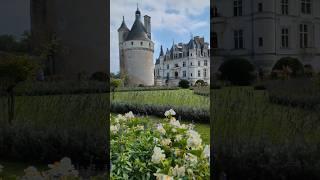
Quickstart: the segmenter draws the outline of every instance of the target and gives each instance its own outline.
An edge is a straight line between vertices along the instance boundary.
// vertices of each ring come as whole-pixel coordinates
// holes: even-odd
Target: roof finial
[[[123,23],[125,20],[123,15],[123,17]]]
[[[139,10],[138,3],[137,4],[137,10]]]

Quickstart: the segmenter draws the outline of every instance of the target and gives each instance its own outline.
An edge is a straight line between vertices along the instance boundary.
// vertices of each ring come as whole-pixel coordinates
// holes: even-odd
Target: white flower
[[[162,145],[165,146],[169,146],[171,144],[171,140],[169,139],[163,139],[161,142]]]
[[[175,177],[181,177],[185,176],[185,167],[184,166],[180,167],[177,165],[173,168],[172,173]]]
[[[165,154],[163,153],[164,151],[160,148],[155,146],[153,152],[152,158],[151,160],[152,162],[157,164],[161,162],[161,161],[165,159]]]
[[[157,129],[161,134],[165,134],[166,132],[166,130],[164,129],[162,124],[161,123],[157,125]]]
[[[187,146],[192,148],[193,149],[197,149],[201,146],[202,140],[200,136],[196,131],[192,130],[188,130],[187,135],[188,133],[189,138],[187,140]]]
[[[178,141],[182,140],[182,135],[179,134],[175,136],[175,139],[178,143]]]
[[[47,171],[47,175],[52,178],[56,177],[60,177],[61,178],[65,176],[71,176],[78,177],[79,174],[77,170],[76,171],[74,165],[72,165],[71,159],[66,157],[65,157],[59,162],[57,162],[53,164],[48,165],[48,167],[51,169]]]
[[[183,124],[179,127],[182,129],[188,129],[188,126],[184,124]]]
[[[203,151],[204,157],[209,158],[210,158],[210,146],[208,145],[206,145]]]
[[[115,119],[116,122],[126,121],[128,119],[126,117],[120,114],[119,113]]]
[[[120,129],[120,125],[118,124],[116,125],[111,125],[110,127],[110,131],[114,134],[116,134],[119,130]]]
[[[172,132],[176,133],[178,131],[174,128],[173,127]]]
[[[187,153],[186,158],[185,156],[186,161],[190,163],[192,165],[190,166],[194,166],[198,163],[198,159],[197,156],[193,155],[194,154]]]
[[[163,174],[158,173],[154,173],[154,175],[157,179],[158,180],[174,180],[174,178],[170,176]]]
[[[174,118],[171,118],[170,120],[170,124],[175,127],[179,127],[178,128],[181,126],[179,121]]]
[[[41,176],[40,172],[35,168],[35,167],[31,166],[29,167],[25,169],[24,168],[25,175],[20,179],[25,180],[44,180],[45,178]]]
[[[134,115],[131,110],[130,112],[126,113],[125,116],[127,119],[132,119],[136,117]]]
[[[166,111],[164,115],[167,117],[169,116],[173,116],[177,114],[176,113],[173,109],[169,109],[171,110]]]

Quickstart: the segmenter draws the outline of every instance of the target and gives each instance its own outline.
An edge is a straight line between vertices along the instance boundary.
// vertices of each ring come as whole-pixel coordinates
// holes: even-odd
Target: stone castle
[[[316,0],[220,0],[215,0],[211,22],[213,26],[211,37],[214,43],[211,47],[214,55],[213,67],[213,71],[217,72],[221,64],[227,59],[234,57],[241,57],[249,60],[257,69],[261,68],[267,73],[271,72],[274,66],[281,58],[286,57],[297,58],[305,67],[310,66],[314,71],[319,72],[320,68],[320,1]]]
[[[153,86],[154,84],[154,66],[153,62],[154,44],[151,39],[151,18],[145,14],[144,19],[144,25],[141,21],[141,13],[138,7],[135,13],[135,20],[130,30],[127,26],[123,16],[123,22],[118,30],[119,42],[120,73],[123,78],[127,79],[127,86],[138,86],[136,85]]]
[[[205,42],[203,37],[195,36],[197,37],[191,38],[189,42],[185,44],[183,43],[173,44],[170,50],[168,48],[165,54],[161,45],[160,57],[156,60],[155,67],[155,84],[159,86],[165,85],[174,86],[178,85],[179,81],[183,79],[190,81],[190,85],[194,85],[198,80],[202,80],[210,85],[210,52],[209,43]]]

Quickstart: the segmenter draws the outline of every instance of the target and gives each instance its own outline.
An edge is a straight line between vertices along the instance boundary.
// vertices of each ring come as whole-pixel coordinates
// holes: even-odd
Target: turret
[[[118,30],[119,42],[119,43],[123,43],[127,37],[128,34],[130,30],[128,28],[125,22],[124,16],[123,15],[123,20],[121,25]]]

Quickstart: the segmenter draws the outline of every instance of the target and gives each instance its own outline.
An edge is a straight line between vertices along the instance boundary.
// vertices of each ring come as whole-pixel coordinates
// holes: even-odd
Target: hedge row
[[[108,85],[104,82],[94,81],[69,81],[47,82],[30,82],[26,81],[26,82],[19,83],[14,89],[14,91],[15,95],[22,96],[40,96],[49,95],[70,94],[77,94],[98,93],[104,93],[109,92],[107,86]],[[5,87],[2,88],[2,92],[0,95],[6,95],[6,91]]]
[[[173,107],[169,105],[161,105],[139,104],[133,104],[118,102],[111,102],[111,112],[118,113],[125,113],[131,111],[136,114],[151,115],[157,116],[163,118],[164,116],[165,111],[172,109],[177,113],[176,117],[180,119],[192,121],[199,123],[210,123],[210,114],[208,109],[202,109],[186,107]]]
[[[163,86],[154,86],[152,87],[126,87],[116,88],[115,91],[118,92],[122,92],[137,91],[151,91],[166,90],[176,90],[180,89],[179,87]]]

